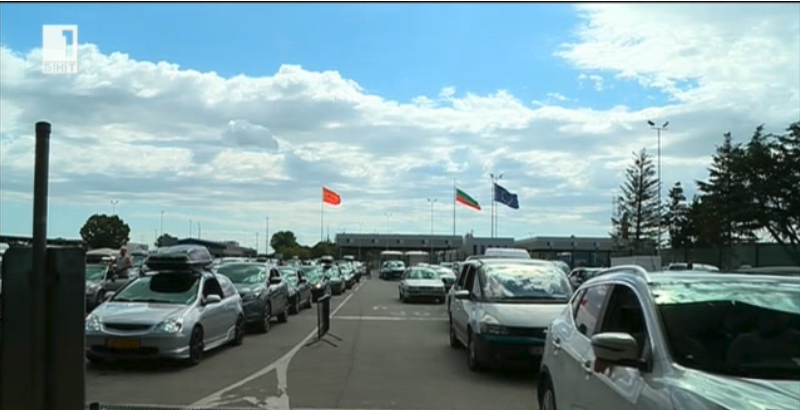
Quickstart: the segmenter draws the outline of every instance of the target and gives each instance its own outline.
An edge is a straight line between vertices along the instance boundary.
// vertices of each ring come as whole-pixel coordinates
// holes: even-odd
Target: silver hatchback
[[[142,276],[132,281],[117,293],[112,295],[86,318],[85,327],[87,359],[94,363],[113,359],[143,358],[178,359],[192,366],[200,362],[204,352],[226,344],[241,345],[244,337],[244,317],[240,295],[228,278],[206,271],[158,273]]]

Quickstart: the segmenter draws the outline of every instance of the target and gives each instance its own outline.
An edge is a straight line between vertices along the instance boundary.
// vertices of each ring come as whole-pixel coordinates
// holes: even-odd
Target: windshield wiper
[[[159,303],[168,304],[177,303],[175,302],[162,300],[160,299],[148,298],[146,299],[135,299],[131,300],[132,302],[151,303]]]

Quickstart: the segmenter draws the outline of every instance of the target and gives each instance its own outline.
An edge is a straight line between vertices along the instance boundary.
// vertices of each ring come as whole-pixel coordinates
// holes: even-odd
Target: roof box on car
[[[199,245],[178,245],[169,247],[159,248],[150,254],[145,263],[150,270],[191,270],[209,266],[213,263],[213,258],[207,248]]]

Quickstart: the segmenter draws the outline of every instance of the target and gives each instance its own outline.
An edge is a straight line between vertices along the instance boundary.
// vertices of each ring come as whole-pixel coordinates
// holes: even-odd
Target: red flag
[[[340,195],[333,191],[323,186],[322,194],[322,198],[323,202],[330,205],[337,206],[341,204],[341,199]]]

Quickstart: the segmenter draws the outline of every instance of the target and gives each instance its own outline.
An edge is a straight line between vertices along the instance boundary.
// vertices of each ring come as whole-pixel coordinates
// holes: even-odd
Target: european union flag
[[[512,193],[503,187],[496,183],[494,185],[494,201],[501,203],[513,209],[519,209],[519,205],[518,198],[517,194]]]

